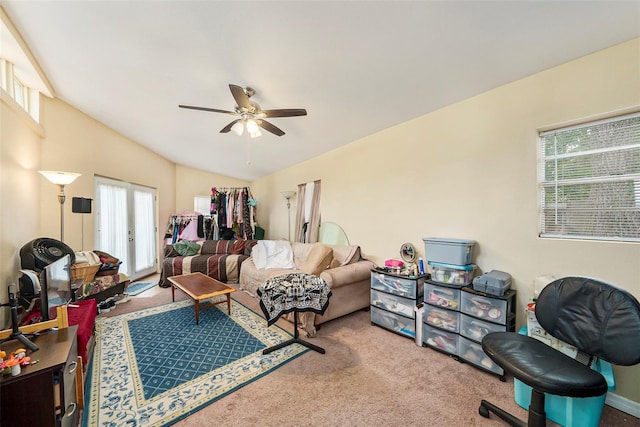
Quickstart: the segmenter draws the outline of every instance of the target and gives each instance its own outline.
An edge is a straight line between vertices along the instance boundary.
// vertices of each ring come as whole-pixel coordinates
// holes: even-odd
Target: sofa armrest
[[[345,285],[365,280],[370,281],[371,269],[376,267],[373,262],[366,260],[362,260],[357,262],[334,268],[323,271],[319,276],[326,282],[330,289],[335,289]]]

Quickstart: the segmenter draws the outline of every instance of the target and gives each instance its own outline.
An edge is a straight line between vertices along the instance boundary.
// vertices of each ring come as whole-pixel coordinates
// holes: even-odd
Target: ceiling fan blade
[[[252,111],[253,107],[250,102],[248,97],[243,88],[237,85],[229,84],[229,87],[238,107],[246,109],[248,111]]]
[[[271,110],[262,110],[266,117],[286,117],[303,116],[307,115],[306,109],[273,109]]]
[[[223,113],[227,114],[236,115],[237,113],[230,111],[204,107],[191,106],[185,105],[178,105],[180,109],[181,108],[189,109],[206,111],[211,112]]]
[[[256,123],[262,128],[278,136],[282,136],[286,133],[274,125],[264,120],[256,120]]]
[[[237,119],[233,121],[232,121],[221,130],[220,133],[228,133],[235,124],[241,120],[242,119]]]

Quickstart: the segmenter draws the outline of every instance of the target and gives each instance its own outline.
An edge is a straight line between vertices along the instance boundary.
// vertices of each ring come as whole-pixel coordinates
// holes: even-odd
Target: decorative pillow
[[[175,250],[182,256],[192,256],[198,253],[200,249],[200,245],[194,242],[183,240],[178,242],[173,245]]]
[[[301,272],[314,275],[318,275],[330,267],[333,259],[333,249],[321,243],[314,243],[306,259],[300,268]]]
[[[94,250],[94,252],[99,258],[101,263],[104,264],[116,265],[119,264],[119,259],[105,252],[100,251],[98,250]]]
[[[234,242],[231,249],[231,254],[240,255],[244,254],[248,241],[243,239],[239,239],[235,241]]]

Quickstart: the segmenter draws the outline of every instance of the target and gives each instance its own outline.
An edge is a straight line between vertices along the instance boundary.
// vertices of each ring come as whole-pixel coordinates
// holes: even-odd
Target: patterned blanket
[[[240,264],[249,257],[245,255],[225,254],[204,254],[206,255],[184,256],[178,256],[170,258],[166,258],[163,262],[161,277],[159,284],[162,287],[170,287],[171,285],[167,278],[172,276],[186,274],[196,272],[200,272],[224,283],[238,283]]]
[[[252,247],[257,241],[239,239],[235,240],[208,240],[201,242],[201,248],[197,255],[185,256],[179,253],[175,245],[165,245],[159,287],[170,287],[171,285],[167,278],[172,276],[200,272],[224,283],[238,283],[241,263],[250,257]]]
[[[261,308],[270,326],[278,320],[281,315],[295,311],[302,312],[310,312],[322,315],[328,306],[331,293],[330,289],[324,280],[314,275],[302,273],[292,273],[275,277],[260,285],[257,291],[260,301]]]

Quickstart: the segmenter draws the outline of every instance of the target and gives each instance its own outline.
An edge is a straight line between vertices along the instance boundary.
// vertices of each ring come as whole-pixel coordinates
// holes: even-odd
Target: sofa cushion
[[[300,267],[300,271],[308,274],[317,275],[329,268],[333,258],[333,249],[321,243],[314,243],[305,260]]]
[[[296,242],[292,242],[291,244],[293,252],[294,260],[294,264],[299,267],[299,266],[303,265],[308,256],[308,255],[314,245],[311,243]]]

